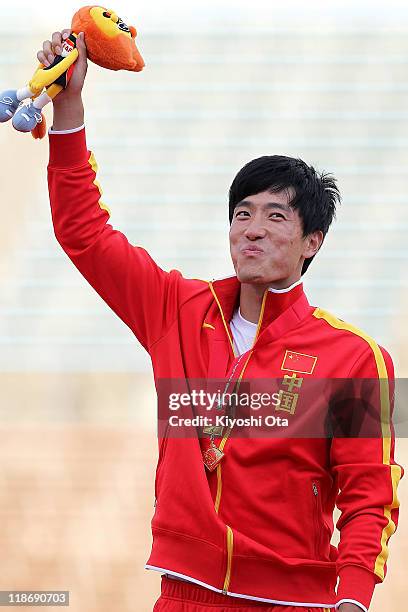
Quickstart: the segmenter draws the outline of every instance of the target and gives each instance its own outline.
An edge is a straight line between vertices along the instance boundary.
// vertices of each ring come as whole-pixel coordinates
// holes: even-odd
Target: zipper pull
[[[318,494],[318,489],[315,483],[314,482],[312,486],[314,495],[317,496]]]

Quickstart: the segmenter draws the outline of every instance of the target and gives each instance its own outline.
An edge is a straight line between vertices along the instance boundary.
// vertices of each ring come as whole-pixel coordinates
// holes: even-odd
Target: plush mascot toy
[[[88,57],[91,61],[102,67],[115,70],[141,71],[145,64],[135,44],[136,30],[133,26],[128,27],[117,15],[114,11],[98,6],[85,6],[78,10],[73,17],[71,25],[72,34],[63,42],[61,55],[57,56],[52,64],[47,67],[40,63],[28,85],[18,90],[6,90],[0,94],[0,122],[5,122],[12,118],[13,127],[20,132],[31,132],[34,138],[43,138],[46,132],[45,119],[42,113],[42,108],[67,86],[77,58],[76,38],[79,33],[84,31]],[[29,98],[28,104],[21,102]]]

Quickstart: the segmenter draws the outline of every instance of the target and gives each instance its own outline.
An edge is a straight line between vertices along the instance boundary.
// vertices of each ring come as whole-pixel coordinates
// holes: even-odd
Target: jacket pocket
[[[314,555],[316,559],[319,557],[319,536],[320,534],[318,517],[319,515],[318,509],[319,501],[319,490],[315,481],[313,481],[312,484],[313,506],[313,537],[314,551]]]
[[[317,480],[313,480],[311,485],[312,489],[313,503],[313,523],[314,545],[314,553],[316,559],[321,559],[326,556],[323,548],[325,544],[324,538],[328,537],[329,528],[324,521],[322,505],[321,491],[319,482]]]

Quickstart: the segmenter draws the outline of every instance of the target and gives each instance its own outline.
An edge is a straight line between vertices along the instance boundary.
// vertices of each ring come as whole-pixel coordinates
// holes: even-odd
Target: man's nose
[[[262,220],[258,220],[253,218],[248,225],[245,230],[244,234],[248,239],[253,240],[259,238],[263,238],[266,234],[266,230],[263,224]]]

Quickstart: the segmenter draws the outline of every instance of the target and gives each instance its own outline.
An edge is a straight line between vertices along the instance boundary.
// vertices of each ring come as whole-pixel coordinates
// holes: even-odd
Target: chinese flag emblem
[[[281,370],[291,371],[294,372],[308,374],[312,374],[315,367],[317,361],[317,357],[310,355],[292,351],[286,350],[281,367]]]

